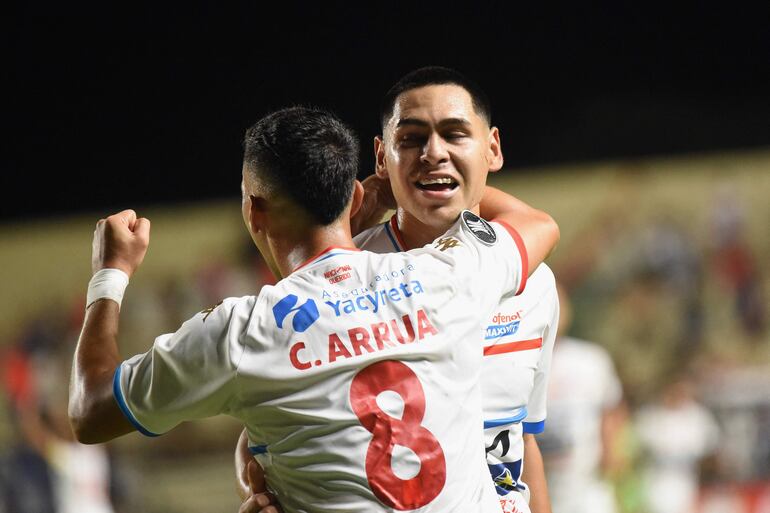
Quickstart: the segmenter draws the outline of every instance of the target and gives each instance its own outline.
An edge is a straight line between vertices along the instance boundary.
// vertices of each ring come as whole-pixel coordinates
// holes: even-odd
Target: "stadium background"
[[[226,295],[250,293],[265,276],[240,221],[238,193],[241,132],[262,113],[289,103],[313,103],[337,110],[362,136],[362,178],[372,166],[369,141],[378,130],[377,105],[386,88],[406,71],[425,64],[447,64],[471,75],[488,91],[503,138],[506,166],[491,182],[552,213],[562,228],[562,243],[550,263],[571,289],[576,309],[574,334],[606,346],[616,361],[631,411],[649,402],[682,367],[696,376],[700,398],[718,417],[724,443],[702,474],[704,496],[753,495],[770,481],[770,295],[770,52],[764,14],[741,8],[708,12],[700,8],[573,7],[547,13],[495,1],[457,9],[444,4],[391,4],[376,10],[333,3],[222,11],[207,7],[91,8],[40,4],[12,7],[3,32],[10,54],[4,80],[12,87],[5,123],[10,130],[3,156],[5,198],[0,207],[0,349],[3,359],[3,408],[0,414],[1,479],[20,471],[7,457],[25,438],[11,401],[25,394],[27,362],[44,377],[35,383],[50,417],[60,414],[88,276],[92,225],[99,216],[130,205],[153,220],[152,248],[126,299],[122,327],[126,353],[140,351],[155,336]],[[227,418],[185,425],[153,442],[132,435],[109,445],[120,487],[119,511],[236,511],[230,455],[239,428]],[[625,511],[638,511],[638,471],[643,461],[630,424],[624,448],[629,463],[615,478]],[[711,511],[750,511],[735,504]]]

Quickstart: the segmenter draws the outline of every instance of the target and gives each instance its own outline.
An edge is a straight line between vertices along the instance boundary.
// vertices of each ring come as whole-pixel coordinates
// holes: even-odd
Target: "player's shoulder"
[[[555,278],[551,269],[542,262],[528,278],[525,287],[518,295],[503,298],[512,305],[516,305],[522,308],[527,308],[550,309],[547,311],[553,311],[553,309],[558,309],[558,297]]]
[[[460,214],[454,224],[443,234],[437,238],[430,244],[425,246],[425,249],[451,255],[455,253],[461,253],[470,252],[476,254],[486,248],[498,245],[501,239],[498,234],[501,228],[497,230],[490,223],[469,210],[464,210]]]
[[[394,232],[391,226],[392,221],[386,221],[377,225],[367,229],[355,236],[353,239],[355,246],[361,249],[377,253],[386,253],[403,250],[399,245],[398,234]]]
[[[249,317],[259,299],[259,296],[250,295],[239,297],[231,297],[225,298],[217,303],[204,308],[195,315],[192,320],[211,326],[216,324],[229,323],[235,317]]]
[[[527,293],[539,296],[553,295],[556,298],[556,282],[554,273],[548,265],[542,262],[532,273],[529,277],[527,283],[524,293]]]
[[[551,268],[545,263],[540,263],[530,277],[530,281],[536,281],[548,286],[555,288],[555,276]]]

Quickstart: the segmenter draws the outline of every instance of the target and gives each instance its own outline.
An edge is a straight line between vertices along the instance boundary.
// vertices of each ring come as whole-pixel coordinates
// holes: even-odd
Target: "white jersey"
[[[523,461],[523,433],[539,433],[543,431],[546,418],[546,399],[550,363],[558,322],[558,300],[553,273],[547,265],[541,263],[528,279],[524,280],[518,290],[497,298],[498,305],[489,316],[478,316],[483,336],[483,359],[481,376],[483,409],[488,468],[495,482],[498,493],[503,496],[514,490],[525,491],[527,486],[520,480]],[[394,215],[390,220],[363,232],[354,239],[359,248],[381,253],[407,250]],[[491,269],[484,269],[486,275],[496,273]]]
[[[53,472],[52,479],[58,513],[113,513],[109,493],[109,480],[110,466],[105,447],[97,445],[85,445],[74,442],[59,440],[51,440],[48,447],[47,460]]]
[[[611,513],[615,511],[613,490],[601,479],[599,466],[602,449],[601,428],[602,416],[605,411],[618,405],[622,396],[622,388],[609,353],[599,345],[568,337],[560,337],[556,344],[551,371],[551,380],[549,388],[550,430],[539,440],[548,476],[548,484],[554,511],[569,513],[581,513],[589,511],[599,513]]]
[[[149,435],[167,432],[182,421],[225,413],[244,421],[251,450],[267,471],[268,486],[275,491],[285,512],[310,512],[500,512],[498,497],[485,472],[479,379],[482,355],[478,348],[478,317],[493,311],[500,296],[518,289],[522,281],[522,258],[513,237],[499,225],[493,227],[467,210],[449,232],[431,245],[408,253],[382,255],[335,247],[313,258],[275,286],[265,286],[257,297],[231,298],[187,321],[176,333],[158,337],[150,351],[123,362],[116,371],[114,392],[119,405],[137,429]]]
[[[701,459],[707,456],[719,446],[719,429],[713,414],[706,408],[692,399],[686,399],[675,405],[654,404],[642,407],[637,415],[635,425],[641,446],[647,458],[642,477],[646,510],[652,513],[687,513],[692,511],[697,501],[699,480],[698,465]]]

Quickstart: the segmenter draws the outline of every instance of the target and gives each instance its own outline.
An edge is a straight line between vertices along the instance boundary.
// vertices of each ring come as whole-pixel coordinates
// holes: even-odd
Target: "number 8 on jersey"
[[[372,364],[361,370],[352,381],[350,391],[351,406],[361,423],[373,436],[367,451],[365,465],[368,483],[377,498],[385,504],[398,510],[411,510],[427,505],[442,491],[446,480],[446,467],[444,453],[438,441],[432,433],[421,425],[425,412],[425,394],[417,375],[406,365],[397,361],[387,360]],[[411,479],[402,479],[395,474],[392,465],[394,445],[405,446],[415,453],[420,460],[420,471]],[[401,397],[404,405],[402,419],[393,417],[381,409],[377,402],[377,396],[385,391],[393,391]]]

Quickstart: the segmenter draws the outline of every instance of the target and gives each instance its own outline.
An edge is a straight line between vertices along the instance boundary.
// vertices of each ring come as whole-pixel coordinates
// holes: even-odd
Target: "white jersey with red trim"
[[[266,469],[268,482],[286,512],[500,512],[499,500],[485,470],[479,377],[482,360],[478,317],[494,311],[499,297],[521,287],[523,259],[514,239],[500,224],[493,227],[467,210],[449,232],[429,246],[406,253],[379,254],[334,248],[314,258],[274,286],[265,286],[257,297],[232,298],[191,318],[175,333],[158,337],[150,351],[123,362],[116,371],[114,392],[121,409],[138,430],[150,435],[166,432],[183,421],[225,413],[244,421],[251,450]]]
[[[540,264],[526,282],[526,286],[517,294],[507,294],[498,299],[498,306],[488,318],[481,318],[484,352],[481,377],[485,432],[488,466],[501,497],[514,490],[525,491],[527,486],[520,480],[523,462],[523,433],[537,434],[544,430],[546,415],[546,398],[550,365],[558,323],[559,308],[554,276],[548,265]],[[390,220],[363,232],[354,239],[358,247],[380,253],[407,250],[394,215]]]

